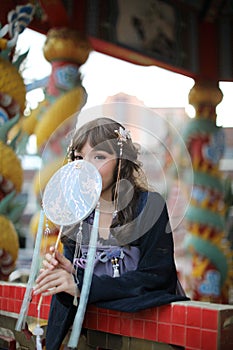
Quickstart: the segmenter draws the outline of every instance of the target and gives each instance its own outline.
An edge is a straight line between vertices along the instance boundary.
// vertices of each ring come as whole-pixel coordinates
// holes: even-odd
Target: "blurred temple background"
[[[37,231],[41,204],[41,195],[49,179],[63,163],[68,140],[67,136],[75,126],[76,118],[70,117],[81,111],[99,112],[98,105],[107,105],[103,111],[114,116],[123,115],[137,141],[143,143],[145,163],[151,182],[166,197],[174,233],[176,262],[180,278],[187,294],[194,300],[233,304],[233,254],[233,198],[232,193],[233,171],[233,124],[232,111],[233,75],[233,17],[232,1],[171,1],[153,0],[145,2],[137,1],[57,1],[2,1],[0,5],[0,70],[0,144],[1,150],[0,173],[0,235],[1,267],[0,278],[4,281],[27,281]],[[50,222],[50,235],[42,242],[41,255],[57,240],[58,228]],[[134,128],[137,113],[140,120]],[[156,130],[156,139],[150,137]]]

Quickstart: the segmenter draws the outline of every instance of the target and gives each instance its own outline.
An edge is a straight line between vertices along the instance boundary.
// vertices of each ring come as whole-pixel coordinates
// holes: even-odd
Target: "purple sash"
[[[119,274],[120,275],[128,271],[136,270],[138,265],[139,257],[139,248],[132,246],[124,247],[110,246],[112,247],[106,246],[97,247],[94,266],[94,274],[98,276],[106,274],[112,277],[118,277],[114,275],[114,271],[118,270]],[[88,247],[86,246],[82,246],[82,253],[81,257],[74,260],[74,264],[78,267],[85,269],[87,259],[87,255]]]

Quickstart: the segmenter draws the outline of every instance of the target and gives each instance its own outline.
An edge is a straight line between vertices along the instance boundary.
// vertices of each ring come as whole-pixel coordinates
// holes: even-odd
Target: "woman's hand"
[[[40,294],[40,293],[44,296],[51,295],[62,292],[65,292],[73,296],[79,297],[79,291],[75,282],[72,274],[73,270],[73,266],[69,260],[66,257],[53,247],[50,248],[50,253],[47,253],[43,262],[43,267],[40,271],[38,278],[36,280],[36,284],[34,288],[34,295]]]
[[[51,269],[47,269],[41,270],[41,272],[36,281],[36,284],[34,288],[34,295],[41,294],[44,296],[53,295],[61,292],[65,292],[73,296],[75,296],[79,297],[79,292],[77,286],[75,282],[72,274],[61,268]]]
[[[52,270],[56,268],[60,268],[65,270],[70,273],[74,272],[73,271],[73,266],[71,262],[62,254],[52,246],[51,248],[50,246],[50,253],[48,253],[46,254],[42,264],[45,269]],[[44,269],[40,270],[43,271],[43,270]]]

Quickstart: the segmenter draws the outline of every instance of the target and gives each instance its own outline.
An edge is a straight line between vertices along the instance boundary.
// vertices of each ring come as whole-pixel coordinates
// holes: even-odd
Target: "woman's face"
[[[90,145],[87,141],[79,153],[75,149],[75,159],[83,159],[93,164],[98,170],[102,178],[102,191],[101,196],[107,200],[111,200],[111,190],[114,183],[114,173],[117,163],[116,156],[115,154],[111,154],[103,150],[96,150],[90,146]]]

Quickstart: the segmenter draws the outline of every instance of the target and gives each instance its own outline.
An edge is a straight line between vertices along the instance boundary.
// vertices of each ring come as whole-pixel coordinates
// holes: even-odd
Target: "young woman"
[[[85,124],[76,130],[68,150],[69,161],[83,159],[93,164],[98,170],[102,179],[102,190],[99,202],[100,218],[94,272],[88,302],[100,307],[128,312],[132,312],[181,300],[187,300],[186,296],[178,291],[178,283],[174,255],[173,239],[166,204],[161,195],[156,192],[149,190],[146,184],[146,177],[138,160],[139,149],[133,143],[129,134],[121,124],[109,118],[98,118]],[[44,263],[44,268],[37,279],[34,294],[53,295],[50,312],[46,337],[46,350],[58,350],[62,342],[73,322],[77,308],[74,301],[81,294],[89,241],[95,210],[82,222],[82,239],[77,250],[77,234],[80,230],[80,224],[68,227],[62,238],[64,246],[64,255],[51,248],[51,254],[47,254]]]

